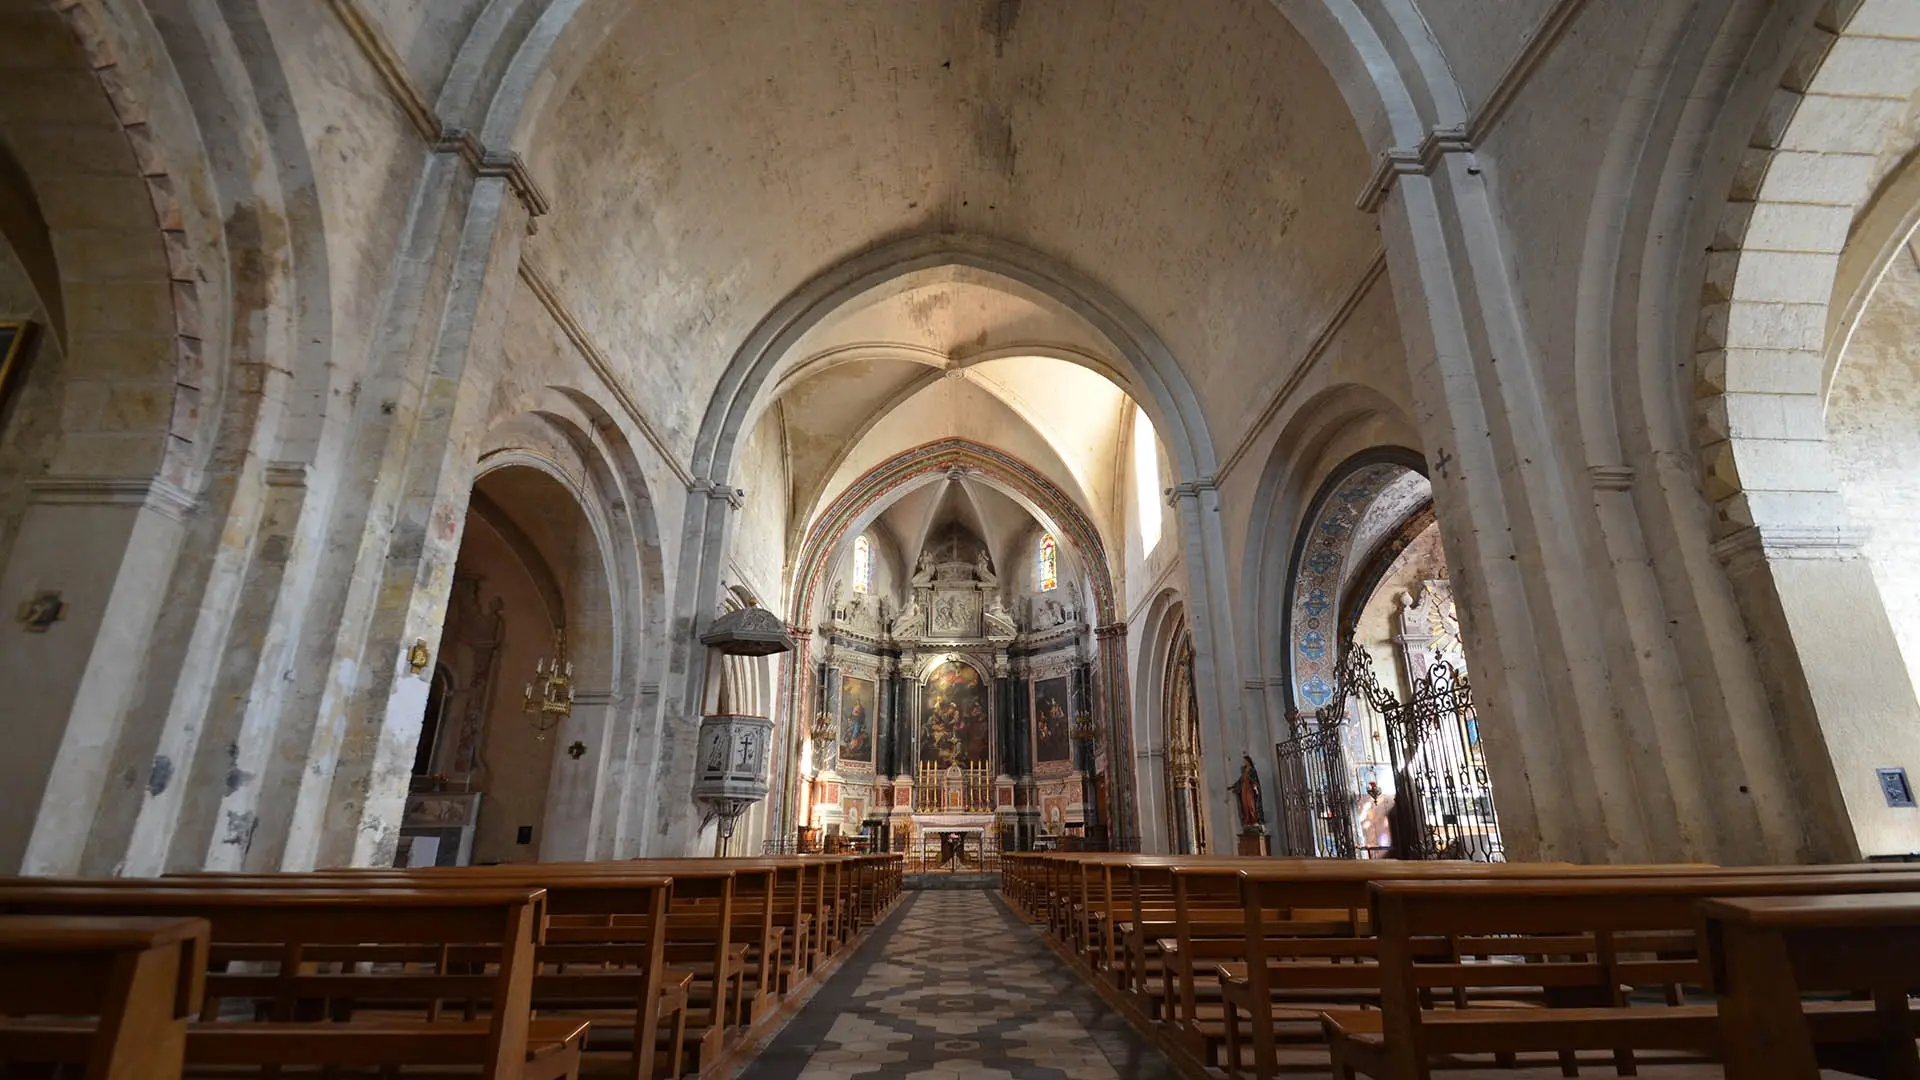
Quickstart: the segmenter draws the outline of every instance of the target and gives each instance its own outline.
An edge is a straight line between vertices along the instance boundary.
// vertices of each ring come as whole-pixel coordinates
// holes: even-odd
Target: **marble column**
[[[1138,846],[1139,826],[1133,762],[1132,733],[1133,729],[1127,669],[1127,623],[1119,622],[1095,628],[1097,678],[1094,684],[1097,718],[1109,741],[1110,792],[1114,805],[1111,827],[1116,848],[1132,849]]]
[[[1018,774],[1019,761],[1018,746],[1013,726],[1015,686],[1006,654],[1002,651],[996,657],[994,676],[994,693],[996,758],[995,765],[996,777],[1012,777]]]

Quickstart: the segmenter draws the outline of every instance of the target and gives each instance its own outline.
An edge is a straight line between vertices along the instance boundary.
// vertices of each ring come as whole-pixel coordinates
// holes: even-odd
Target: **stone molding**
[[[361,53],[379,77],[390,96],[433,152],[457,154],[477,176],[505,178],[532,220],[551,212],[551,203],[530,172],[519,152],[488,149],[473,132],[444,121],[416,83],[376,19],[367,13],[359,0],[328,0],[331,7]]]
[[[263,480],[268,487],[304,488],[308,485],[309,465],[304,462],[269,462],[263,468]]]
[[[1870,531],[1862,526],[1748,526],[1714,543],[1714,553],[1730,573],[1738,573],[1775,560],[1843,560],[1859,558]]]
[[[1589,0],[1558,0],[1539,22],[1486,98],[1465,124],[1432,128],[1416,147],[1389,147],[1378,156],[1374,169],[1355,204],[1364,212],[1375,213],[1390,193],[1400,175],[1429,175],[1445,154],[1469,152],[1486,138],[1552,53],[1585,8]]]
[[[1390,193],[1398,177],[1404,175],[1429,175],[1438,165],[1441,158],[1450,153],[1471,153],[1474,147],[1467,137],[1465,125],[1431,129],[1416,147],[1391,147],[1381,152],[1362,192],[1356,197],[1355,204],[1362,212],[1372,213],[1377,211]]]
[[[585,706],[610,706],[616,703],[616,694],[610,690],[582,690],[576,689],[573,698],[573,702],[576,707]]]
[[[131,506],[153,510],[175,521],[183,520],[197,507],[197,500],[191,493],[166,480],[155,478],[138,478],[50,475],[26,481],[30,502],[45,505]]]
[[[1203,492],[1217,492],[1219,488],[1218,478],[1209,474],[1190,481],[1183,481],[1168,488],[1165,493],[1169,506],[1176,506],[1181,499],[1196,498]]]
[[[1595,465],[1588,468],[1589,477],[1595,490],[1610,491],[1630,491],[1636,474],[1632,467],[1621,465]]]

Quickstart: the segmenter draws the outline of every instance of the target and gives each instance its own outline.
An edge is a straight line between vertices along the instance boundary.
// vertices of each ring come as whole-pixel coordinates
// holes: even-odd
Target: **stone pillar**
[[[1011,680],[1011,708],[1010,725],[1014,755],[1014,767],[1011,774],[1017,779],[1031,779],[1034,767],[1034,754],[1031,709],[1030,678],[1023,675]]]
[[[786,736],[774,738],[769,803],[769,839],[780,844],[791,844],[797,837],[796,828],[807,823],[799,811],[805,782],[799,773],[802,751],[812,717],[810,686],[812,635],[805,628],[788,623],[786,630],[795,643],[794,649],[783,655],[780,663],[781,681],[778,707],[786,722]]]
[[[918,656],[907,652],[900,660],[902,674],[897,683],[898,698],[896,713],[897,752],[896,759],[896,778],[911,781],[917,772],[919,716],[922,698]]]
[[[1169,744],[1165,756],[1166,775],[1172,791],[1172,808],[1175,852],[1179,854],[1193,854],[1198,852],[1196,795],[1197,791],[1197,760],[1193,748],[1184,741],[1185,732],[1176,733],[1177,741]]]
[[[1013,727],[1015,687],[1006,653],[1002,650],[996,654],[994,676],[994,705],[995,715],[994,732],[996,756],[995,766],[996,778],[1005,777],[1009,778],[1017,774],[1019,766],[1019,748]]]
[[[1099,730],[1093,715],[1093,704],[1090,698],[1091,683],[1088,665],[1082,660],[1072,666],[1069,679],[1072,720],[1071,736],[1075,768],[1082,774],[1083,827],[1089,847],[1097,851],[1111,835],[1107,828],[1108,810],[1099,804],[1097,783],[1099,740]]]
[[[1110,793],[1115,805],[1111,824],[1116,845],[1137,845],[1139,836],[1138,807],[1133,766],[1132,721],[1127,663],[1127,623],[1119,622],[1095,628],[1097,676],[1094,686],[1102,726],[1109,740]]]
[[[879,663],[879,679],[874,687],[874,785],[874,790],[879,793],[879,782],[893,775],[893,679],[893,662],[883,658]]]

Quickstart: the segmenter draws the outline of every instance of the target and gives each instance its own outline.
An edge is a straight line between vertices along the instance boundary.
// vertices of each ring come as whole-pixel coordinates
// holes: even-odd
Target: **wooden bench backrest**
[[[69,887],[18,884],[0,885],[0,914],[61,914],[201,918],[209,925],[212,960],[224,944],[280,946],[296,971],[303,946],[366,946],[386,943],[489,946],[498,962],[495,974],[486,981],[486,997],[492,1005],[486,1038],[487,1076],[515,1076],[525,1063],[535,950],[545,895],[542,889],[276,889]]]
[[[1382,1005],[1388,1041],[1400,1038],[1419,1048],[1423,995],[1450,989],[1456,1003],[1475,988],[1528,986],[1589,989],[1595,1005],[1618,1004],[1621,986],[1704,986],[1708,980],[1696,938],[1698,901],[1708,897],[1911,891],[1920,887],[1920,873],[1752,873],[1629,877],[1377,882],[1370,886],[1373,912],[1380,939]],[[1444,939],[1451,954],[1444,962],[1423,961],[1418,954],[1433,955],[1433,939]],[[1475,956],[1508,958],[1503,964],[1462,962]]]
[[[47,1015],[97,1016],[115,993],[125,991],[134,972],[130,961],[145,953],[170,950],[179,952],[178,977],[165,990],[168,998],[161,1008],[166,1016],[183,1020],[200,1011],[211,930],[204,919],[189,917],[54,915],[0,915],[0,1016]]]

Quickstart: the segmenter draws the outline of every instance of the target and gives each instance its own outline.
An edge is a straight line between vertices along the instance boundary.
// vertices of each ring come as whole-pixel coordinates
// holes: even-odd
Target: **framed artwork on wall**
[[[990,757],[990,725],[988,688],[979,671],[964,661],[952,660],[942,664],[928,676],[923,690],[920,732],[920,762],[944,769],[954,765],[986,765]]]
[[[21,321],[0,321],[0,410],[4,410],[20,376],[24,360],[24,351],[33,327],[32,323]]]
[[[873,761],[873,726],[872,722],[876,685],[873,681],[844,674],[841,679],[839,737],[839,761],[869,764]]]
[[[1036,762],[1065,762],[1071,760],[1069,680],[1065,677],[1038,680],[1033,683],[1033,712],[1036,740]]]

